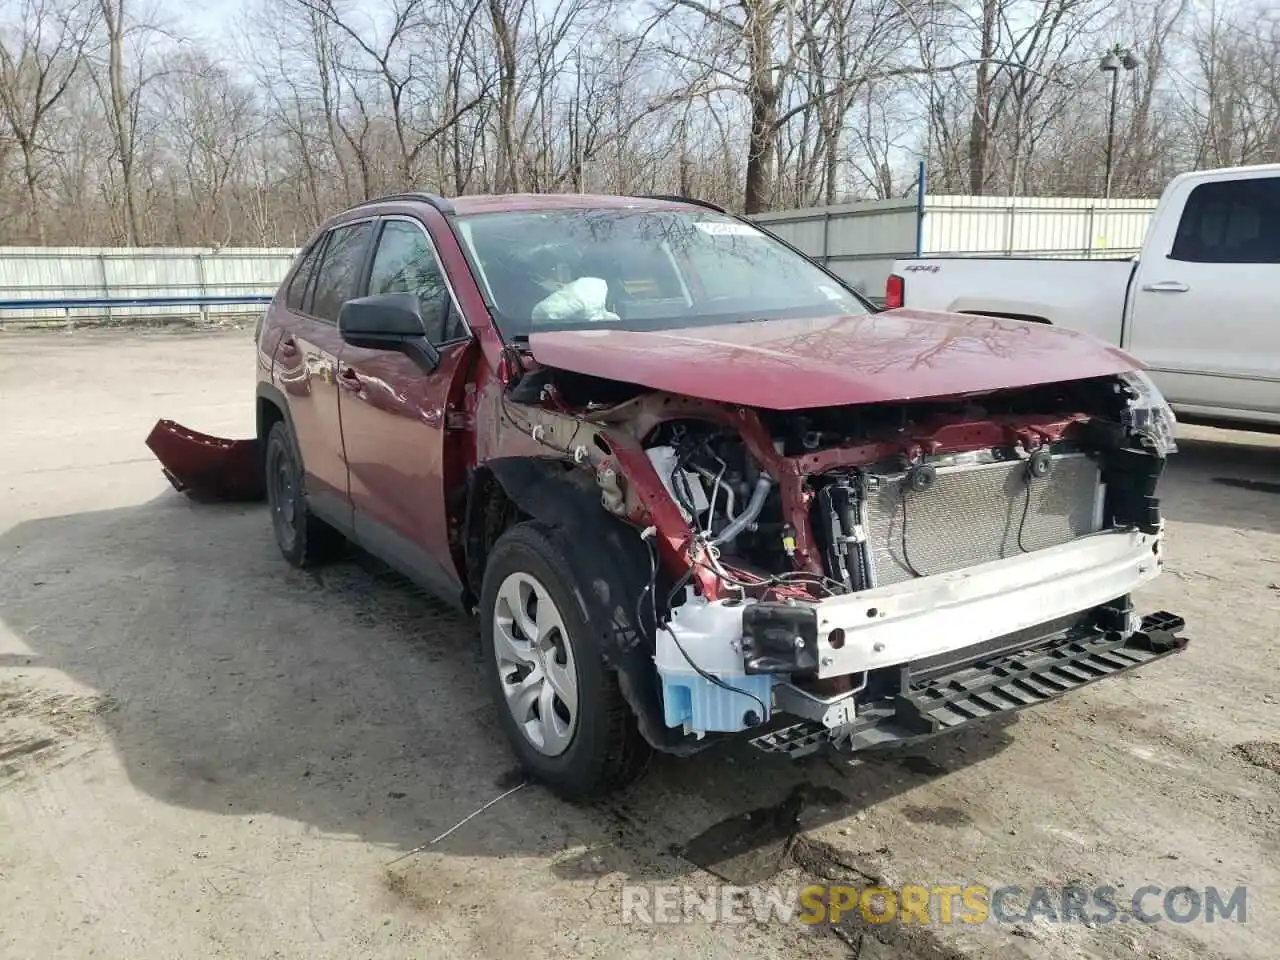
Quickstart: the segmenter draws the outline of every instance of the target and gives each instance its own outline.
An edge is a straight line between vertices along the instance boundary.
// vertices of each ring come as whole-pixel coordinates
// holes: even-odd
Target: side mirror
[[[426,337],[425,327],[418,298],[414,294],[401,292],[383,294],[345,301],[340,310],[338,320],[338,331],[343,341],[355,347],[378,350],[390,350],[406,354],[427,372],[435,371],[439,364],[439,353]]]

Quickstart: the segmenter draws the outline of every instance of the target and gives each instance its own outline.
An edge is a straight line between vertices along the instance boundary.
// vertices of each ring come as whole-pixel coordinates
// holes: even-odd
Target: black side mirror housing
[[[434,371],[440,363],[439,353],[426,337],[425,326],[417,296],[410,293],[396,292],[348,300],[341,307],[338,319],[338,331],[343,341],[355,347],[378,350],[389,350],[404,353],[427,372]]]

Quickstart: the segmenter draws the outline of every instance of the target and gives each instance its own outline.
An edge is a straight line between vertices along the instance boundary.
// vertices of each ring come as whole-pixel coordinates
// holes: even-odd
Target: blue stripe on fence
[[[232,296],[176,297],[110,298],[36,299],[0,300],[0,310],[23,309],[52,309],[179,306],[202,306],[243,304],[248,305],[266,305],[273,297],[264,295],[239,295]]]

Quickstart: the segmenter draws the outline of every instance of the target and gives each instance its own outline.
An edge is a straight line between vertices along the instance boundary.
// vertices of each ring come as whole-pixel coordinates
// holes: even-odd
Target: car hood
[[[781,410],[945,397],[1117,374],[1142,367],[1134,357],[1084,334],[1058,327],[999,318],[899,309],[874,314],[816,319],[768,320],[654,331],[599,329],[535,332],[529,337],[529,348],[539,364],[707,400]]]

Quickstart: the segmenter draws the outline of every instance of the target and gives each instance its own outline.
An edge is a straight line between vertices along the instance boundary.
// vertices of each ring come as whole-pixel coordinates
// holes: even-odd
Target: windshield
[[[675,210],[593,209],[478,214],[459,218],[460,232],[506,338],[522,337],[538,331],[607,327],[635,330],[657,330],[753,320],[866,314],[871,308],[812,263],[750,225],[722,214]]]

